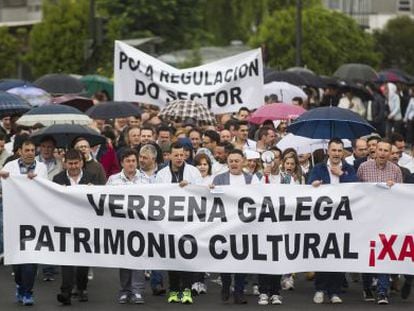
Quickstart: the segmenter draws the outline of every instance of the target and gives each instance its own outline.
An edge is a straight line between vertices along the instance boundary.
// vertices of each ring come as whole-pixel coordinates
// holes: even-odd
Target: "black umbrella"
[[[74,140],[79,137],[83,137],[88,141],[91,146],[93,146],[106,143],[106,138],[100,134],[96,131],[86,126],[79,125],[75,124],[56,124],[44,128],[32,134],[31,137],[36,144],[40,144],[41,140],[45,137],[50,136],[56,140],[58,148],[69,148]]]
[[[337,69],[333,75],[338,78],[351,81],[358,82],[369,82],[369,81],[373,82],[378,79],[378,75],[376,71],[371,67],[365,64],[353,63],[348,63],[350,64],[345,64],[341,66]]]
[[[8,93],[9,92],[0,91],[0,117],[23,114],[33,108],[32,107],[27,101],[20,97],[16,95]]]
[[[85,113],[93,119],[98,119],[105,120],[109,119],[141,115],[141,109],[137,106],[129,102],[121,102],[110,101],[106,102],[102,102],[95,105],[87,110]]]
[[[372,94],[368,92],[368,91],[365,87],[350,81],[345,81],[341,80],[343,81],[339,81],[339,85],[338,87],[339,93],[343,93],[350,92],[361,99],[362,101],[366,101],[373,100],[373,98]]]
[[[296,73],[295,72],[279,71],[275,71],[268,74],[264,77],[264,84],[275,81],[283,82],[287,82],[294,85],[298,86],[302,86],[306,85],[306,80]]]
[[[48,74],[41,77],[34,82],[34,85],[45,90],[51,94],[55,95],[74,94],[80,94],[86,92],[83,83],[79,80],[69,75],[65,74]]]

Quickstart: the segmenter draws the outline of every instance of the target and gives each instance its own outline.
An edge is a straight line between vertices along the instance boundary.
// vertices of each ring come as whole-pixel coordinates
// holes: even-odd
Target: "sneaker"
[[[364,289],[363,291],[364,301],[369,302],[374,302],[375,300],[373,293],[371,290],[372,289],[367,288],[369,289]]]
[[[253,285],[252,288],[252,293],[254,296],[258,296],[260,295],[259,286],[257,285]]]
[[[267,294],[262,293],[262,294],[259,295],[258,304],[261,305],[268,305],[269,303],[269,298]]]
[[[294,288],[294,279],[292,275],[288,275],[288,276],[283,277],[281,282],[281,286],[283,290],[293,290]]]
[[[54,281],[56,279],[52,276],[54,275],[44,275],[43,277],[43,281],[48,282]]]
[[[381,305],[385,305],[389,303],[387,296],[383,294],[379,294],[377,298],[377,304]]]
[[[281,305],[282,303],[282,297],[279,295],[272,295],[270,299],[270,304],[275,305]]]
[[[181,303],[184,304],[193,304],[192,291],[190,289],[186,289],[182,292]]]
[[[332,295],[330,299],[330,302],[333,304],[342,304],[343,301],[342,300],[338,295]]]
[[[19,285],[16,285],[16,295],[15,293],[16,298],[16,302],[18,303],[22,303],[23,301],[23,296],[20,290],[20,289]]]
[[[412,288],[411,284],[406,281],[405,281],[401,289],[401,297],[402,299],[406,299],[409,297],[411,290],[411,286]]]
[[[322,291],[318,291],[314,294],[313,301],[316,304],[322,304],[324,301],[324,292]]]
[[[92,268],[89,268],[88,273],[88,280],[93,280],[94,278],[94,273]]]
[[[145,270],[144,273],[145,280],[148,280],[146,281],[150,280],[151,276],[151,272],[149,270]]]
[[[123,294],[119,296],[118,301],[119,304],[124,304],[128,303],[128,296],[127,294]]]
[[[88,292],[85,290],[80,290],[78,293],[78,301],[81,302],[87,302],[88,300]]]
[[[191,288],[193,296],[194,295],[196,295],[200,294],[200,282],[197,282],[193,283]]]
[[[167,302],[170,303],[179,303],[181,301],[178,295],[179,293],[175,291],[170,291],[168,295]]]
[[[34,303],[33,295],[29,293],[25,293],[27,294],[24,294],[22,300],[22,304],[25,306],[32,306]]]
[[[137,293],[135,293],[130,296],[129,301],[132,304],[144,304],[144,299],[141,294]]]
[[[205,283],[201,282],[199,282],[199,294],[207,294],[207,285]]]

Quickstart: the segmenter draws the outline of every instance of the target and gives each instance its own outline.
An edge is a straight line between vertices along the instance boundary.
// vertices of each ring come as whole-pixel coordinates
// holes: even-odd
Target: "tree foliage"
[[[376,43],[377,50],[383,54],[382,68],[386,68],[396,67],[411,73],[414,73],[414,57],[413,59],[414,51],[414,20],[407,16],[402,16],[389,20],[384,29],[373,32]]]
[[[64,72],[65,73],[84,73],[86,68],[85,63],[85,41],[88,37],[88,26],[89,0],[62,0],[58,1],[50,0],[43,0],[43,22],[34,26],[30,34],[30,48],[26,60],[32,65],[32,72],[35,77],[48,73]]]
[[[17,73],[18,53],[15,52],[19,49],[19,43],[17,39],[7,31],[9,30],[5,27],[0,27],[0,78],[6,78],[15,77]]]
[[[351,62],[364,63],[376,67],[380,59],[379,53],[374,52],[374,42],[372,36],[361,29],[353,19],[341,13],[325,9],[320,6],[316,5],[302,9],[302,27],[303,31],[302,50],[302,64],[320,74],[330,74],[342,64]],[[276,11],[261,24],[256,35],[252,36],[250,43],[254,46],[266,45],[268,54],[269,65],[278,69],[285,69],[295,65],[295,8],[289,8]]]

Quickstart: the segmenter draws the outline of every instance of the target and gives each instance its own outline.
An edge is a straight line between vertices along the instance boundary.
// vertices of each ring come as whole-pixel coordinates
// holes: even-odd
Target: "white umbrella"
[[[56,124],[71,124],[88,125],[92,123],[92,119],[79,110],[73,107],[62,105],[44,105],[32,109],[28,112],[23,115],[18,119],[16,123],[20,125],[28,126],[32,126],[39,123],[45,126]]]
[[[280,102],[289,103],[291,103],[293,98],[296,97],[301,97],[304,101],[307,97],[306,93],[300,88],[299,87],[289,83],[285,82],[271,82],[266,84],[265,84],[263,88],[265,96],[269,96],[273,94],[277,95],[278,98]]]
[[[327,149],[328,144],[329,140],[325,139],[313,139],[305,137],[299,136],[289,133],[278,142],[276,146],[282,150],[284,150],[288,148],[292,148],[296,150],[298,154],[313,153],[313,151],[320,149]],[[351,141],[347,139],[342,139],[345,148],[351,147]]]

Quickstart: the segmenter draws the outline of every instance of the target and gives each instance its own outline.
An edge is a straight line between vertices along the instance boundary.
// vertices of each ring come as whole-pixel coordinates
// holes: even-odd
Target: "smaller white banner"
[[[154,58],[120,41],[116,41],[114,59],[114,97],[116,101],[127,101],[147,103],[163,107],[169,102],[176,99],[191,99],[206,105],[214,114],[220,114],[238,111],[243,106],[251,109],[261,107],[264,101],[263,88],[263,67],[261,50],[257,49],[246,52],[211,63],[196,67],[184,69],[177,69]]]

